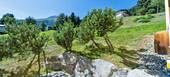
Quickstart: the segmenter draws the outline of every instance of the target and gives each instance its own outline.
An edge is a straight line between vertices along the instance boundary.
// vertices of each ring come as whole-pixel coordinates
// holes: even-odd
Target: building
[[[129,16],[128,14],[122,11],[116,13],[116,18],[126,17]]]
[[[5,29],[5,25],[1,25],[0,23],[0,33],[4,33],[6,30]]]

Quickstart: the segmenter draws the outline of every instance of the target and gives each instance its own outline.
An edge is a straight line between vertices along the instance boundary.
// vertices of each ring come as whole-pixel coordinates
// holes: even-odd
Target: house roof
[[[0,27],[2,27],[6,25],[1,25],[0,23]]]

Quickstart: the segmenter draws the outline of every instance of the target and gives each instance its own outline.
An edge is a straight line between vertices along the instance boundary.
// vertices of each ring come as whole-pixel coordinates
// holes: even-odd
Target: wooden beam
[[[169,41],[170,39],[170,0],[165,0],[165,7],[166,19],[166,31],[168,32],[169,36]],[[170,40],[169,42],[169,49],[170,47]]]
[[[165,9],[166,13],[165,11],[166,15],[166,30],[169,31],[170,21],[170,0],[165,0]]]

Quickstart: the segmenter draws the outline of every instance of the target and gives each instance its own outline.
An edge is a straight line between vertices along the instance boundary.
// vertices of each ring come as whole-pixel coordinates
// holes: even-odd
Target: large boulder
[[[114,70],[116,70],[117,67],[111,63],[100,59],[97,59],[92,61],[92,66],[93,66],[92,70],[94,74],[93,76],[96,77],[109,77],[113,74]]]
[[[120,69],[119,69],[113,72],[112,76],[109,77],[127,77],[127,75],[130,70],[131,69],[126,68],[122,68]]]
[[[113,72],[115,71],[117,67],[111,63],[100,59],[92,60],[90,60],[84,57],[76,55],[76,54],[70,52],[66,52],[61,55],[57,57],[58,56],[54,56],[47,59],[47,67],[55,71],[64,71],[70,74],[71,76],[76,77],[108,77],[112,76]]]
[[[139,69],[136,69],[132,70],[128,73],[127,77],[156,77],[154,76],[153,76],[144,71],[145,70]]]
[[[76,54],[70,52],[66,52],[61,55],[59,56],[54,56],[47,59],[47,67],[51,69],[51,70],[58,71],[58,70],[60,71],[64,71],[68,73],[74,77],[92,77],[92,73],[93,74],[91,70],[92,66],[91,64],[91,60],[88,59],[84,57],[76,55]]]
[[[75,65],[77,64],[77,59],[78,61],[77,55],[74,54],[70,52],[66,52],[61,55],[59,56],[53,56],[47,59],[47,67],[51,69],[52,70],[56,71],[61,70],[63,70],[70,74],[73,74],[74,72]]]
[[[91,61],[85,58],[80,56],[78,60],[77,59],[77,63],[74,70],[74,74],[73,77],[93,77],[93,72],[91,71],[92,65],[91,66]]]
[[[71,77],[71,75],[62,71],[57,71],[59,72],[55,72],[49,73],[48,75],[40,76],[43,77]]]

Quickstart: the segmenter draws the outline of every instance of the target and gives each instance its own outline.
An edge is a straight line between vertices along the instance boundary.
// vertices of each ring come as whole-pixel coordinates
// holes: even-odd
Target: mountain
[[[49,27],[53,26],[56,20],[57,16],[51,16],[49,17],[40,19],[36,19],[37,23],[38,26],[42,21],[44,21],[47,26]]]
[[[58,17],[56,16],[51,16],[47,18],[51,19],[56,19]]]
[[[37,26],[39,26],[42,21],[43,23],[43,20],[48,27],[52,27],[55,23],[57,16],[50,16],[50,17],[38,19],[36,19],[37,23]],[[17,19],[17,23],[20,23],[24,21],[24,19]]]

